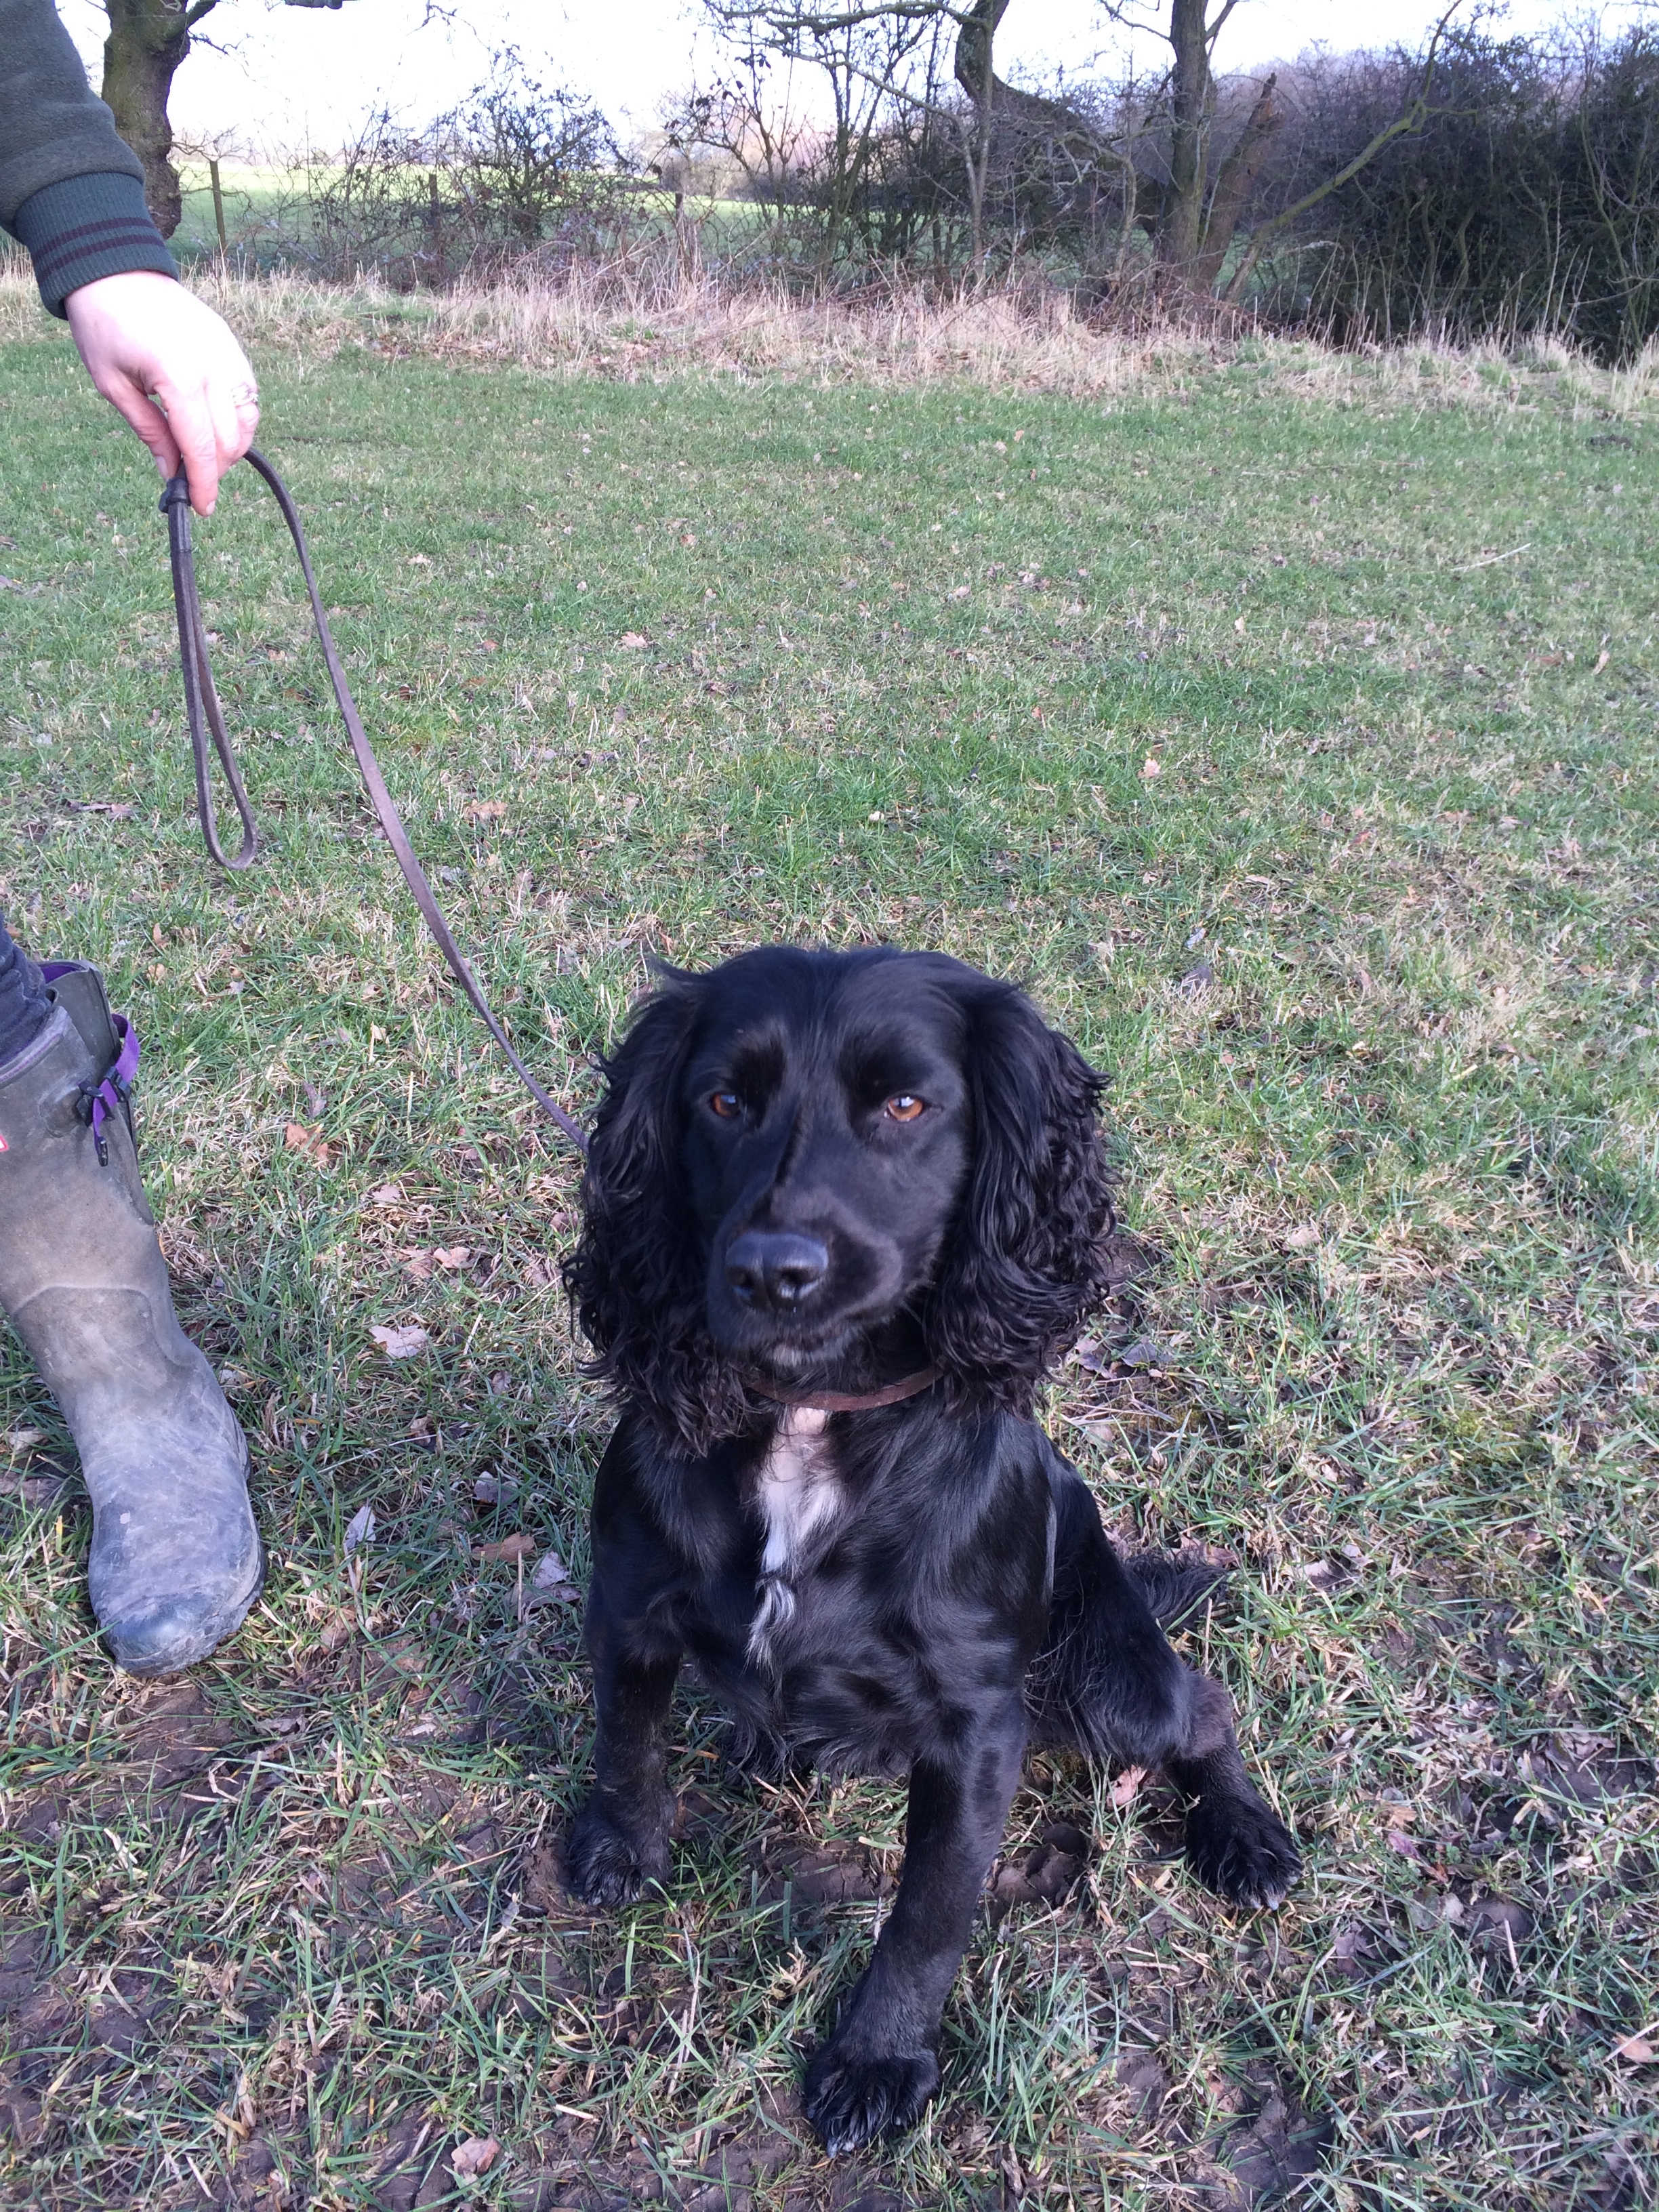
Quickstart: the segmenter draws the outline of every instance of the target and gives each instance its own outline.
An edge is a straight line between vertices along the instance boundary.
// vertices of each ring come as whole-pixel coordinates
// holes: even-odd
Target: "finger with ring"
[[[234,387],[231,395],[233,404],[239,410],[246,409],[258,410],[258,393],[257,386],[252,383],[244,381]]]

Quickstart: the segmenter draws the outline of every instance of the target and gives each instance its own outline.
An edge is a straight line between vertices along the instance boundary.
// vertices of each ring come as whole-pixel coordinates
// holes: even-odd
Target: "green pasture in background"
[[[902,1793],[861,1784],[738,1794],[719,1766],[719,1715],[694,1692],[680,1702],[683,1835],[672,1894],[595,1922],[561,1899],[554,1847],[586,1778],[591,1733],[577,1618],[545,1559],[584,1573],[586,1496],[609,1415],[577,1370],[556,1267],[572,1231],[576,1176],[448,985],[353,781],[277,515],[246,471],[197,538],[220,677],[268,842],[250,874],[218,878],[196,838],[154,472],[51,332],[0,354],[0,630],[4,634],[0,908],[38,955],[96,958],[143,1035],[142,1146],[185,1313],[250,1429],[271,1577],[246,1631],[183,1683],[143,1686],[110,1673],[84,1604],[88,1519],[56,1411],[15,1351],[1,1370],[7,1841],[0,1887],[8,2201],[33,2204],[878,2206],[1244,2207],[1291,2186],[1333,2208],[1636,2207],[1654,2190],[1656,1541],[1656,436],[1646,414],[1601,414],[1545,371],[1499,373],[1480,404],[1431,404],[1333,374],[1322,399],[1294,395],[1250,349],[1144,396],[1091,404],[1026,393],[712,379],[611,383],[274,346],[261,362],[264,449],[289,478],[386,772],[484,982],[552,1088],[585,1104],[653,954],[696,966],[763,939],[933,945],[1024,982],[1107,1074],[1125,1220],[1145,1264],[1054,1383],[1047,1417],[1126,1543],[1202,1545],[1236,1563],[1228,1593],[1182,1640],[1233,1688],[1251,1764],[1306,1844],[1307,1877],[1277,1917],[1235,1917],[1172,1863],[1162,1795],[1034,1760],[995,1893],[948,2010],[945,2090],[921,2129],[882,2156],[830,2166],[798,2119],[797,2069],[865,1958],[900,1858]],[[392,1361],[373,1332],[424,1331],[424,1349]],[[482,2172],[457,2178],[456,2146],[494,2138]]]
[[[220,204],[216,210],[210,166],[203,161],[180,162],[181,216],[169,245],[180,265],[189,270],[213,262],[219,253],[220,213],[233,267],[306,269],[316,240],[313,193],[341,189],[345,173],[332,161],[246,163],[227,160],[220,164]],[[714,260],[751,246],[763,226],[764,211],[754,203],[696,194],[689,198],[689,212],[696,227],[700,252]],[[617,212],[631,211],[635,246],[653,232],[661,241],[673,237],[674,195],[636,182],[617,204]],[[412,198],[423,198],[428,171],[416,171],[404,180]],[[364,241],[362,256],[371,264],[387,246]],[[347,249],[337,241],[325,258],[338,258]],[[357,221],[374,225],[360,207]]]

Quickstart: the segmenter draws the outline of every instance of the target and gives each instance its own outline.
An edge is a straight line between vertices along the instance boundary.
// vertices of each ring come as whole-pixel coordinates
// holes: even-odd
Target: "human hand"
[[[96,280],[69,293],[64,303],[72,337],[94,385],[150,449],[164,477],[174,475],[182,463],[187,473],[192,507],[200,516],[212,514],[220,480],[251,445],[258,424],[257,383],[241,346],[222,318],[174,280],[152,270],[131,270]]]

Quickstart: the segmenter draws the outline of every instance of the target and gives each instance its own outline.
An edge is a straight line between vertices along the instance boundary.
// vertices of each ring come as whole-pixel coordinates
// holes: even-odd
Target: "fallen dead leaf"
[[[348,1556],[361,1545],[373,1543],[377,1529],[376,1519],[371,1504],[364,1504],[352,1517],[346,1528],[343,1537],[343,1550]]]
[[[320,1127],[312,1127],[294,1120],[285,1124],[284,1140],[286,1148],[298,1152],[310,1158],[318,1167],[326,1169],[331,1164],[336,1149],[324,1137]]]
[[[500,2154],[501,2146],[494,2136],[466,2139],[457,2147],[452,2154],[451,2164],[457,2177],[463,2179],[475,2177],[487,2172]]]
[[[1139,1766],[1129,1766],[1115,1778],[1108,1794],[1108,1802],[1115,1808],[1127,1807],[1135,1797],[1146,1770]]]
[[[434,1248],[431,1255],[432,1261],[437,1267],[447,1271],[457,1271],[466,1267],[473,1256],[472,1249],[465,1245],[457,1245],[450,1248]]]
[[[1414,1839],[1398,1828],[1388,1829],[1386,1838],[1389,1846],[1398,1854],[1413,1861],[1419,1860],[1420,1856],[1419,1847]]]
[[[504,801],[488,801],[471,803],[464,811],[465,819],[477,823],[485,823],[501,819],[507,811]]]
[[[620,645],[623,649],[636,650],[647,648],[650,641],[647,636],[635,631],[630,630],[623,634],[619,641]]]
[[[477,1545],[473,1547],[472,1558],[480,1562],[514,1561],[531,1556],[536,1549],[535,1538],[525,1532],[519,1532],[503,1539]]]
[[[526,1607],[551,1603],[562,1604],[580,1602],[582,1594],[580,1587],[569,1578],[568,1569],[556,1550],[550,1549],[538,1562],[526,1588],[524,1601]]]
[[[1140,773],[1143,779],[1150,781],[1158,777],[1161,772],[1161,764],[1156,757],[1147,757],[1144,761]]]
[[[352,1638],[356,1630],[355,1616],[348,1607],[340,1607],[331,1613],[318,1629],[316,1641],[324,1651],[331,1654],[339,1650]]]
[[[1615,2058],[1635,2063],[1651,2063],[1659,2057],[1659,2046],[1648,2039],[1653,2032],[1650,2030],[1626,2036],[1613,2045],[1611,2055]]]
[[[430,1339],[426,1329],[417,1325],[398,1327],[377,1325],[370,1327],[369,1334],[390,1361],[416,1357],[428,1347]]]
[[[56,1504],[65,1486],[66,1478],[54,1474],[45,1476],[7,1476],[0,1486],[8,1494],[17,1496],[27,1507],[40,1510]]]
[[[423,1282],[430,1280],[433,1273],[434,1254],[428,1248],[415,1248],[404,1251],[401,1255],[404,1269],[417,1281]]]

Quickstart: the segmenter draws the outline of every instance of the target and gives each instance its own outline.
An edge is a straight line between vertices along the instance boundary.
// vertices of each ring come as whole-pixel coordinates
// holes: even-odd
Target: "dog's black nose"
[[[728,1249],[726,1261],[726,1281],[744,1303],[763,1303],[787,1309],[802,1303],[816,1291],[829,1272],[830,1258],[826,1247],[814,1238],[792,1233],[749,1231],[734,1239]]]

